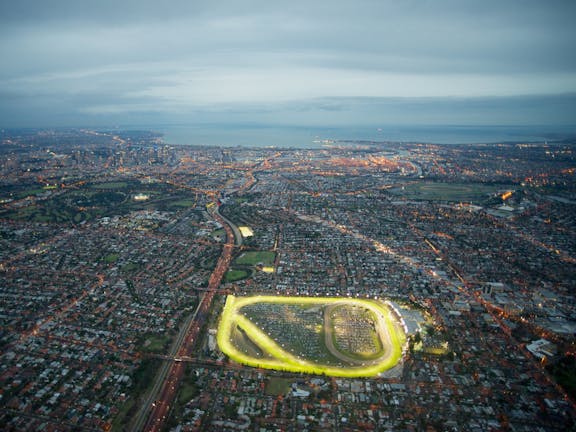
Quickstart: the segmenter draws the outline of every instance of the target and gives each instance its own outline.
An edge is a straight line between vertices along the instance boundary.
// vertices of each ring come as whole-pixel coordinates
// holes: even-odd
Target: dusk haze
[[[0,432],[576,432],[576,0],[95,0],[3,0],[0,11]]]
[[[198,1],[104,0],[92,3],[67,0],[45,1],[1,2],[0,13],[0,127],[163,125],[245,124],[320,127],[340,126],[499,125],[575,126],[576,122],[576,32],[574,26],[576,4],[570,0],[533,1],[387,1],[296,1],[280,3],[267,1]]]

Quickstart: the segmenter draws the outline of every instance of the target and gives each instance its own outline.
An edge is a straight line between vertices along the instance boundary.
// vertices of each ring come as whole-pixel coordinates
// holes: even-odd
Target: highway
[[[220,214],[219,209],[217,206],[214,211],[215,214],[225,222],[225,225],[227,225],[232,229],[235,241],[235,246],[241,246],[243,241],[243,238],[241,233],[238,227],[225,217],[224,216]]]
[[[129,427],[129,430],[135,432],[142,430],[145,421],[152,405],[159,392],[161,387],[165,380],[171,364],[169,362],[163,361],[156,375],[153,387],[148,393],[138,412],[132,421]],[[182,326],[180,331],[176,339],[171,346],[168,356],[170,358],[174,358],[182,345],[185,337],[189,332],[191,324],[195,320],[206,293],[201,298],[197,307],[193,314],[189,315]]]
[[[216,209],[211,215],[225,228],[227,240],[213,272],[208,283],[208,289],[200,300],[199,304],[188,326],[184,326],[188,331],[181,333],[173,347],[173,354],[177,357],[185,357],[192,356],[192,350],[206,319],[219,285],[230,264],[235,244],[238,240],[232,227],[234,226],[231,222],[223,218]],[[147,400],[147,407],[151,407],[151,412],[143,428],[137,427],[130,430],[137,431],[143,430],[153,432],[160,431],[168,417],[185,370],[185,363],[180,361],[163,364],[158,378]],[[143,417],[149,409],[142,409]],[[140,420],[139,425],[141,426],[144,420]],[[153,399],[157,400],[150,404]]]

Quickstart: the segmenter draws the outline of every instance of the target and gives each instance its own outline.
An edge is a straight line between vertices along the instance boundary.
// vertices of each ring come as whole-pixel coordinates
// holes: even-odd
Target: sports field
[[[406,337],[399,322],[386,304],[379,301],[347,298],[294,297],[268,296],[236,297],[229,295],[222,313],[217,336],[219,346],[223,353],[236,362],[254,367],[344,377],[361,377],[374,376],[395,366],[401,358]]]

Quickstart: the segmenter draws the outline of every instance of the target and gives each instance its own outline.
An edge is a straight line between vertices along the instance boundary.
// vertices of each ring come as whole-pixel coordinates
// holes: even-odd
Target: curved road
[[[225,221],[228,226],[232,229],[234,236],[235,242],[235,246],[241,246],[243,241],[243,238],[241,233],[238,227],[232,222],[224,216],[219,212],[219,207],[215,207],[214,214],[218,217]]]

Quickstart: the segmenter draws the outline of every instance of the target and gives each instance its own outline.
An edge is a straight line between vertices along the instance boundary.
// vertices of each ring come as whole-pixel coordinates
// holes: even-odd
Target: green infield
[[[380,301],[348,298],[293,297],[267,296],[237,297],[229,295],[222,313],[218,330],[217,339],[220,349],[231,359],[239,363],[254,367],[302,373],[344,377],[363,377],[374,376],[393,367],[400,361],[406,337],[399,322],[388,306]]]

